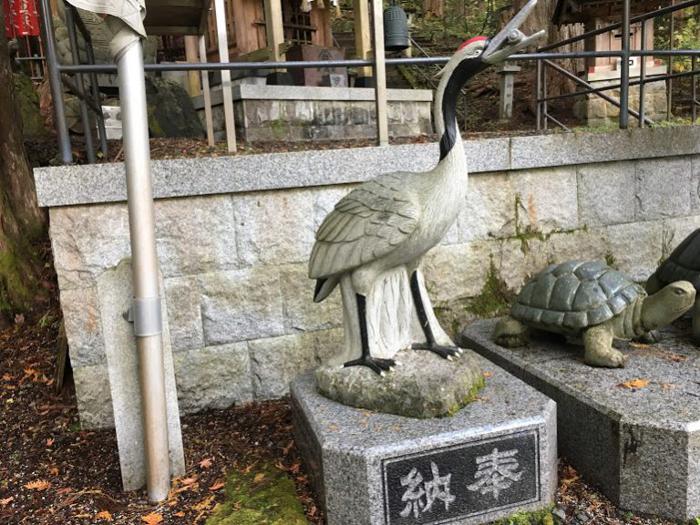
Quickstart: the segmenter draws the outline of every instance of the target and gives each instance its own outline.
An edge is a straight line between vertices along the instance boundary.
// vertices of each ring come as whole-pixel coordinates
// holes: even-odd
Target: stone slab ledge
[[[291,152],[206,158],[161,160],[152,162],[154,194],[157,199],[198,195],[224,194],[357,183],[390,171],[423,171],[433,167],[438,157],[437,143]],[[465,142],[468,169],[471,173],[498,172],[605,162],[700,154],[700,126],[680,126],[669,128],[649,128],[601,133],[587,132],[469,140]],[[36,168],[34,173],[39,205],[49,207],[126,201],[126,187],[123,162],[103,164]]]

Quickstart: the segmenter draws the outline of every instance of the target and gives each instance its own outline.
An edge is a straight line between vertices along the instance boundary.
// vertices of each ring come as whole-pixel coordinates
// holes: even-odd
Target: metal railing
[[[630,0],[624,0],[622,21],[539,49],[534,53],[523,53],[509,57],[508,61],[535,61],[537,66],[536,81],[537,129],[546,128],[548,120],[568,129],[548,112],[547,101],[566,97],[593,94],[621,108],[619,118],[620,128],[627,129],[629,114],[648,124],[653,122],[644,116],[644,102],[639,112],[629,108],[629,86],[639,84],[643,94],[644,83],[693,76],[693,109],[698,105],[695,78],[700,72],[695,69],[696,59],[700,54],[700,49],[629,50],[629,27],[631,23],[656,17],[700,4],[700,0],[690,0],[652,12],[630,18]],[[41,0],[40,7],[44,25],[45,47],[48,75],[55,107],[56,122],[61,159],[64,164],[72,163],[71,143],[66,122],[61,87],[62,82],[76,88],[81,102],[81,118],[86,108],[98,112],[98,123],[102,152],[106,155],[106,138],[101,110],[97,111],[99,107],[99,93],[95,73],[117,74],[117,66],[113,64],[95,64],[89,34],[72,7],[67,6],[67,11],[72,13],[71,20],[67,22],[69,33],[77,27],[85,39],[88,52],[88,64],[82,64],[74,57],[75,64],[60,64],[57,59],[53,30],[50,15],[49,0]],[[144,64],[145,72],[186,71],[222,71],[332,67],[358,68],[376,65],[370,59],[264,62],[188,63]],[[551,61],[563,59],[598,58],[603,57],[621,57],[621,79],[619,85],[597,88]],[[636,56],[685,56],[693,58],[693,71],[649,77],[643,76],[639,81],[629,82],[629,58]],[[550,50],[622,27],[623,44],[621,51],[598,51],[554,52]],[[545,66],[555,70],[588,89],[570,94],[547,97]],[[445,64],[450,57],[425,57],[389,58],[385,60],[386,66],[413,65],[423,66]],[[62,79],[62,74],[89,75],[91,87],[90,94],[80,93],[80,87],[72,85]],[[620,89],[621,94],[619,102],[603,92],[612,89]],[[88,151],[88,160],[93,163],[95,156],[94,151]],[[77,51],[77,47],[71,38],[71,47]]]
[[[573,58],[600,57],[620,57],[620,84],[597,87],[568,71],[548,58],[537,61],[535,88],[537,130],[546,129],[549,121],[568,131],[568,127],[550,114],[548,110],[548,102],[573,97],[594,95],[619,108],[619,128],[626,129],[629,125],[629,116],[636,118],[641,128],[655,123],[645,115],[645,87],[647,83],[667,81],[667,121],[671,116],[673,79],[691,77],[691,111],[693,122],[697,119],[697,110],[700,105],[697,95],[697,77],[700,73],[696,66],[700,50],[673,50],[673,23],[670,29],[670,44],[668,50],[646,50],[646,21],[667,15],[673,20],[673,12],[700,5],[700,0],[690,0],[669,6],[647,13],[630,17],[630,0],[624,0],[622,17],[621,21],[539,48],[538,52],[543,53],[621,28],[622,50],[603,53],[574,52],[565,54]],[[547,96],[547,67],[586,89],[561,95]],[[646,56],[669,56],[667,71],[665,75],[646,76]],[[630,50],[630,25],[641,21],[641,49],[636,51]],[[672,61],[675,56],[691,56],[691,70],[686,72],[672,73]],[[630,82],[630,57],[640,56],[640,79]],[[637,112],[629,106],[629,87],[639,85],[639,104]],[[619,101],[603,92],[620,89]]]

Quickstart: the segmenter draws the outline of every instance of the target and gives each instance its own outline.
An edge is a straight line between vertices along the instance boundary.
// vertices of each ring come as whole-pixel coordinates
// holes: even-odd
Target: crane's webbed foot
[[[390,359],[374,358],[370,356],[363,356],[355,360],[349,361],[344,364],[344,367],[359,366],[366,366],[379,375],[383,376],[394,368],[396,364],[395,360]]]
[[[452,360],[458,358],[462,355],[463,351],[461,348],[456,347],[439,345],[436,343],[429,343],[415,343],[412,345],[412,349],[417,350],[428,350],[448,360]]]

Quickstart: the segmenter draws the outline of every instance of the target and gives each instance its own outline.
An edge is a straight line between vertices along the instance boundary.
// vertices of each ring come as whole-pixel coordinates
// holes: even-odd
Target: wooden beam
[[[186,62],[197,62],[199,58],[198,47],[198,36],[188,35],[184,37]],[[187,71],[187,88],[188,94],[192,97],[199,95],[201,93],[200,82],[200,75],[195,71]]]
[[[221,84],[223,100],[226,132],[227,146],[229,152],[236,152],[236,145],[235,126],[232,93],[230,70],[221,70]],[[224,0],[214,0],[215,9],[219,55],[219,61],[223,63],[229,62],[229,51],[226,24],[226,16]]]
[[[371,56],[371,36],[369,6],[369,0],[353,0],[354,18],[355,50],[356,57],[360,59],[369,59]],[[368,78],[372,76],[372,71],[370,67],[364,67],[358,69],[359,76]]]
[[[271,49],[273,53],[272,57],[275,62],[284,60],[284,56],[279,52],[280,45],[284,43],[284,30],[283,21],[281,0],[264,0],[267,47]]]
[[[201,73],[203,97],[204,101],[205,118],[208,146],[213,147],[215,143],[214,137],[213,122],[210,88],[208,75],[208,71],[202,71]],[[203,64],[207,62],[207,55],[206,44],[204,35],[200,35],[198,40],[200,60]]]
[[[389,145],[388,132],[387,99],[384,38],[383,17],[383,4],[382,0],[372,0],[373,7],[374,63],[374,76],[377,130],[377,138],[379,146],[385,146]]]
[[[146,25],[145,27],[149,35],[161,35],[159,36],[172,35],[178,36],[187,35],[199,35],[199,31],[197,26],[154,26]]]

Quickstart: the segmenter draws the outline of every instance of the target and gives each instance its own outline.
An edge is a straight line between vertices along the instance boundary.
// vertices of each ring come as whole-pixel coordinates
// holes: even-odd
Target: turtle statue
[[[649,294],[653,294],[669,283],[678,280],[686,280],[692,283],[696,290],[700,289],[700,229],[696,229],[679,244],[668,257],[649,278],[646,284],[646,289]],[[692,334],[695,341],[700,343],[700,304],[696,302],[692,317]]]
[[[529,328],[561,334],[574,339],[581,338],[585,348],[584,361],[591,366],[612,367],[623,367],[626,360],[622,353],[612,347],[613,339],[630,339],[638,337],[672,322],[688,310],[695,301],[696,290],[690,282],[678,281],[668,284],[649,297],[641,286],[600,261],[581,261],[575,260],[549,266],[525,284],[512,307],[510,316],[502,319],[496,325],[493,336],[496,343],[502,346],[513,347],[527,344]]]

